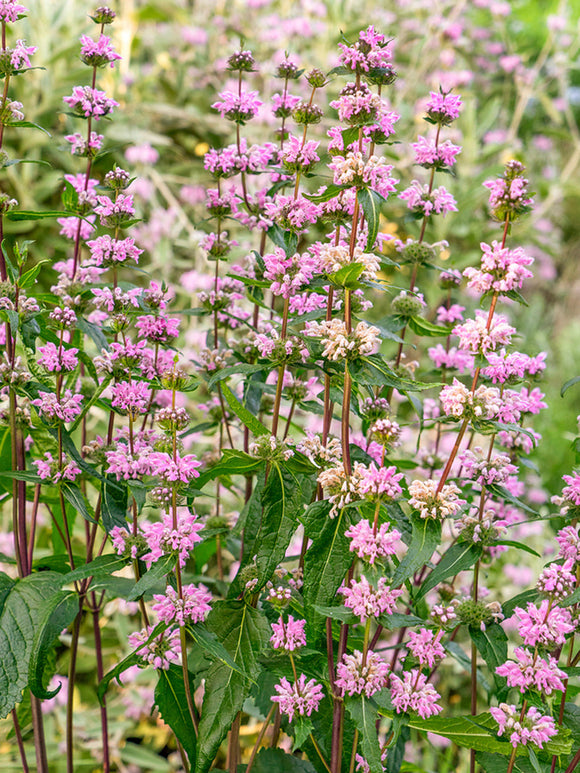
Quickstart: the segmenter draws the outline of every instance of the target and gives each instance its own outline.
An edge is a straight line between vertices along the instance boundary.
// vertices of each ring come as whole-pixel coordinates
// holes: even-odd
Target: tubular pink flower
[[[343,695],[347,694],[351,696],[359,694],[363,694],[368,698],[385,687],[389,667],[379,654],[369,650],[363,666],[363,653],[357,649],[351,654],[344,654],[342,660],[337,666],[337,676],[335,684],[338,689]]]
[[[292,722],[295,714],[310,716],[313,711],[318,711],[319,702],[324,698],[322,687],[314,678],[307,681],[305,675],[301,674],[296,683],[290,684],[286,677],[282,677],[281,681],[274,688],[278,694],[270,699],[279,704],[280,711],[288,716],[289,722]]]
[[[305,624],[306,620],[294,620],[293,616],[289,615],[288,619],[285,623],[281,615],[278,622],[270,624],[274,635],[269,639],[275,649],[283,649],[287,651],[292,652],[301,647],[306,646]]]
[[[432,685],[427,682],[427,676],[416,669],[412,669],[411,671],[404,673],[402,678],[394,674],[390,677],[391,695],[391,700],[396,709],[397,713],[412,711],[418,713],[421,718],[425,719],[441,712],[443,708],[437,702],[441,697]]]

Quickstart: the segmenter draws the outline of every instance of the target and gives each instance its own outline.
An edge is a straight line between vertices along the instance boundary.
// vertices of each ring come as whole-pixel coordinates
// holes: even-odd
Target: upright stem
[[[29,773],[29,768],[24,747],[21,730],[17,714],[14,708],[11,713],[14,728],[22,766],[23,773]]]
[[[104,672],[102,650],[102,643],[100,631],[99,620],[100,607],[97,603],[95,592],[91,592],[92,613],[95,645],[95,649],[97,670],[97,681],[100,683],[104,676]],[[101,733],[103,749],[103,773],[109,773],[110,769],[110,758],[108,736],[108,719],[106,701],[106,695],[102,696],[100,709],[101,725]],[[69,684],[69,689],[72,690],[73,686]]]

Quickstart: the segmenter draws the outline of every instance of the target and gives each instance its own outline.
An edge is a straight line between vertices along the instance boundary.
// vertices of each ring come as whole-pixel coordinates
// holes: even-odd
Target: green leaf
[[[365,251],[369,252],[372,251],[375,245],[380,223],[380,209],[384,198],[374,190],[366,188],[362,188],[357,191],[357,197],[359,204],[363,210],[368,227],[368,234],[367,243]]]
[[[475,564],[480,557],[482,552],[482,548],[476,545],[463,542],[457,542],[450,547],[436,566],[431,572],[420,588],[415,598],[419,600],[430,590],[444,580],[450,577],[454,577],[461,571],[468,569]]]
[[[427,321],[419,316],[415,316],[408,318],[407,325],[413,332],[420,336],[426,336],[433,337],[450,335],[452,328],[437,325]]]
[[[355,727],[359,730],[360,746],[362,755],[365,759],[370,769],[370,773],[383,773],[383,766],[381,760],[381,752],[376,727],[376,722],[378,714],[377,706],[372,701],[362,697],[355,698],[347,696],[345,699],[345,706],[353,720]]]
[[[263,364],[259,364],[239,363],[239,364],[224,368],[213,374],[207,384],[207,389],[211,391],[217,383],[230,377],[231,375],[240,374],[246,376],[265,370],[269,367]]]
[[[3,215],[9,220],[15,221],[30,220],[35,220],[62,217],[69,217],[71,213],[66,211],[35,211],[13,210]]]
[[[526,544],[518,541],[510,540],[499,540],[494,542],[488,543],[489,545],[494,546],[502,546],[513,547],[522,550],[531,554],[538,557],[542,557],[539,553],[530,547]]]
[[[481,720],[485,718],[494,719],[489,715],[478,715],[474,717],[431,717],[425,720],[418,717],[410,718],[409,727],[425,732],[430,732],[449,739],[459,746],[467,748],[472,748],[478,751],[498,753],[507,756],[511,755],[512,747],[510,743],[497,737],[492,731],[483,726]]]
[[[338,196],[341,192],[350,186],[337,185],[332,183],[328,185],[323,193],[317,195],[302,193],[303,197],[315,203],[322,203]]]
[[[55,690],[50,692],[45,689],[48,682],[47,667],[51,651],[57,638],[63,629],[67,628],[79,612],[79,601],[77,595],[71,592],[61,591],[50,598],[44,606],[44,612],[35,632],[31,656],[29,664],[29,686],[33,694],[40,699],[48,699],[53,697],[60,691],[60,686]]]
[[[136,601],[146,593],[150,592],[159,585],[169,572],[173,570],[176,557],[174,553],[163,557],[153,564],[152,568],[143,575],[136,583],[133,589],[126,600],[130,601]]]
[[[359,618],[350,609],[343,606],[332,606],[314,605],[314,610],[319,614],[325,617],[329,617],[334,620],[337,620],[343,623],[352,624],[359,622]]]
[[[528,589],[506,601],[502,605],[502,611],[506,619],[512,616],[516,607],[526,608],[527,603],[533,603],[539,598],[539,592],[535,589]]]
[[[18,286],[22,289],[34,285],[37,277],[41,270],[42,266],[50,262],[51,261],[46,260],[42,260],[22,275],[18,281]]]
[[[207,620],[209,630],[215,632],[236,663],[249,677],[245,677],[222,662],[214,663],[207,672],[205,679],[205,689],[198,738],[199,743],[195,769],[195,773],[205,773],[209,770],[220,747],[251,689],[251,680],[255,680],[261,669],[258,659],[267,645],[271,633],[269,625],[260,612],[241,601],[216,602]]]
[[[124,481],[117,481],[116,476],[112,474],[105,474],[101,487],[101,515],[103,526],[108,533],[116,526],[126,527],[126,519],[128,504],[128,484]]]
[[[171,664],[168,670],[158,669],[158,681],[155,688],[154,699],[163,720],[173,731],[178,740],[186,751],[190,764],[194,764],[196,748],[196,738],[195,729],[188,708],[183,672],[181,667]],[[191,691],[193,695],[194,687],[191,683]]]
[[[127,559],[120,557],[115,554],[107,554],[99,556],[92,561],[77,568],[62,577],[62,584],[64,585],[91,577],[94,578],[109,577],[113,572],[123,569],[127,564]]]
[[[222,476],[241,475],[246,475],[264,466],[264,461],[248,454],[244,452],[233,449],[225,449],[220,460],[202,473],[194,482],[196,487],[201,489],[210,481]]]
[[[284,558],[291,540],[299,524],[298,517],[303,513],[303,504],[310,501],[316,484],[309,476],[295,476],[283,469],[277,464],[273,464],[262,494],[263,511],[261,525],[256,542],[255,553],[257,557],[256,561],[259,572],[259,583],[261,587],[271,579],[271,575]]]
[[[44,128],[38,124],[30,121],[23,120],[21,121],[14,121],[7,124],[11,127],[24,128],[34,128],[39,130],[45,134],[49,137],[52,135]],[[29,69],[45,69],[43,68],[26,68]]]
[[[187,626],[187,630],[199,647],[209,654],[212,659],[221,662],[242,675],[247,676],[239,667],[219,640],[216,635],[208,630],[203,623],[198,623]]]
[[[537,515],[537,512],[532,508],[527,505],[520,499],[509,492],[509,490],[504,487],[497,484],[491,484],[487,486],[487,491],[500,499],[509,503],[518,508]]]
[[[412,538],[407,552],[395,570],[391,583],[391,587],[397,587],[419,570],[431,558],[441,539],[441,524],[437,520],[429,518],[425,519],[415,517],[412,521]]]
[[[563,397],[567,390],[576,384],[580,382],[580,375],[572,378],[565,382],[562,386],[560,391],[561,397]]]
[[[270,431],[239,402],[226,384],[222,384],[221,388],[223,395],[232,411],[255,436],[270,435]]]
[[[331,504],[327,501],[316,503],[322,507],[310,508],[305,517],[305,532],[312,542],[305,555],[303,592],[305,604],[305,612],[309,634],[313,644],[322,632],[324,625],[324,617],[315,611],[315,606],[330,606],[353,560],[353,555],[350,550],[350,540],[345,536],[345,532],[350,524],[349,511],[345,509],[340,510],[335,519],[328,516]]]
[[[138,770],[156,773],[172,773],[173,767],[164,757],[160,756],[158,752],[149,748],[142,743],[125,742],[119,753],[121,761],[138,769]]]
[[[83,493],[78,484],[66,481],[68,482],[60,483],[62,492],[66,500],[71,504],[75,511],[80,513],[84,519],[92,523],[96,523],[92,507]]]
[[[140,657],[134,652],[131,653],[114,666],[103,678],[99,683],[97,687],[97,695],[101,704],[111,681],[115,679],[121,684],[119,677],[126,670],[130,667],[138,663],[142,662]],[[152,631],[146,643],[151,641],[167,628],[167,624],[163,622],[157,624]]]
[[[364,263],[354,262],[344,266],[337,271],[329,275],[329,278],[331,282],[339,287],[343,287],[349,289],[354,290],[360,287],[359,279],[365,268]]]
[[[476,647],[486,662],[494,679],[496,686],[500,691],[504,689],[506,684],[505,678],[499,677],[496,673],[496,668],[505,662],[508,657],[508,641],[507,636],[502,626],[497,623],[487,624],[485,632],[475,626],[469,626],[469,634]]]
[[[20,700],[24,689],[28,685],[30,660],[34,649],[34,638],[47,606],[53,595],[59,592],[62,579],[60,575],[49,571],[25,577],[14,582],[6,596],[0,617],[0,718],[5,718]]]
[[[252,773],[315,773],[315,769],[309,761],[303,760],[291,754],[286,753],[280,749],[262,748],[255,758],[252,768]],[[244,773],[248,765],[238,765],[238,773]]]
[[[378,619],[381,625],[388,630],[395,630],[404,627],[411,627],[419,625],[424,625],[425,623],[424,619],[409,614],[393,613],[391,614],[382,614]]]
[[[434,388],[441,385],[435,382],[433,383],[414,381],[410,379],[401,377],[396,373],[385,363],[380,355],[376,354],[368,357],[360,357],[351,364],[351,371],[353,376],[353,380],[368,384],[372,386],[385,386],[395,388],[402,392],[411,392]],[[363,363],[368,367],[366,371],[355,371],[354,367],[358,362]],[[363,377],[368,380],[363,382]]]

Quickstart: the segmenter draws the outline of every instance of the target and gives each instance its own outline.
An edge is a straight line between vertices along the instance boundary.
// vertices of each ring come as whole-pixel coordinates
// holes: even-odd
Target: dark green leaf
[[[55,594],[59,592],[62,580],[61,575],[49,571],[31,575],[16,581],[10,588],[6,596],[0,617],[0,718],[4,718],[20,700],[29,678],[29,665],[33,650],[35,633],[43,617],[47,605]]]
[[[407,552],[395,570],[391,583],[392,587],[397,587],[410,577],[430,560],[441,539],[441,523],[431,518],[413,518],[413,525],[412,538]]]
[[[512,494],[505,487],[495,484],[491,484],[487,486],[487,490],[492,494],[501,500],[508,502],[518,508],[537,515],[536,511],[534,510],[517,497]]]
[[[207,627],[218,636],[234,660],[249,678],[242,676],[227,665],[220,662],[214,663],[206,674],[206,684],[199,728],[199,743],[195,769],[195,773],[208,773],[219,748],[250,691],[251,685],[250,679],[256,679],[260,671],[258,658],[266,647],[271,633],[269,625],[260,612],[241,601],[216,602],[207,620]]]
[[[59,691],[60,687],[51,692],[45,690],[48,682],[47,667],[50,653],[59,634],[69,626],[79,612],[79,601],[77,595],[66,591],[61,591],[48,599],[44,605],[43,614],[35,631],[29,667],[29,686],[33,694],[40,699],[46,699],[54,697]]]
[[[261,364],[257,364],[239,363],[239,364],[224,368],[214,373],[208,382],[207,387],[208,390],[212,390],[215,384],[230,377],[231,375],[240,374],[247,376],[254,373],[266,370],[268,366]]]
[[[436,325],[418,316],[414,316],[407,319],[407,326],[416,334],[422,336],[436,337],[439,336],[447,336],[451,334],[451,328]]]
[[[186,626],[188,631],[199,647],[203,649],[213,660],[220,661],[232,669],[237,671],[242,675],[247,676],[236,663],[214,633],[210,632],[202,622]]]
[[[305,198],[313,202],[318,203],[322,203],[328,201],[333,198],[337,196],[344,190],[348,187],[334,184],[328,185],[323,193],[317,195],[309,194],[302,194]]]
[[[135,601],[159,586],[163,582],[163,591],[167,585],[164,579],[168,573],[172,571],[175,564],[175,555],[171,554],[162,557],[156,562],[152,566],[138,581],[135,585],[127,600],[130,601]]]
[[[256,757],[252,769],[252,773],[315,773],[315,769],[310,762],[301,759],[280,749],[262,748]],[[238,765],[238,773],[244,773],[248,765]]]
[[[525,608],[528,603],[537,601],[540,593],[535,589],[529,589],[513,597],[502,604],[502,610],[505,618],[508,618],[512,616],[516,607],[520,607]]]
[[[244,452],[233,449],[225,449],[220,460],[202,473],[195,481],[195,485],[201,489],[210,481],[222,476],[241,475],[246,475],[265,465],[263,461]]]
[[[35,211],[13,210],[3,215],[9,220],[15,221],[47,219],[47,218],[70,217],[70,212],[62,211]]]
[[[475,717],[431,717],[425,720],[418,717],[410,718],[409,727],[426,732],[430,732],[449,739],[459,746],[470,748],[480,751],[494,752],[507,756],[511,755],[512,747],[510,743],[497,737],[493,732],[482,725],[481,719],[486,716],[493,721],[490,715],[479,715]]]
[[[338,286],[353,290],[357,289],[360,285],[358,280],[365,269],[364,263],[354,262],[344,266],[337,271],[329,275],[329,278],[332,283]]]
[[[163,720],[173,731],[178,740],[186,751],[190,764],[194,764],[196,749],[196,737],[194,725],[188,709],[186,693],[182,668],[171,663],[168,670],[158,669],[158,681],[155,688],[154,699]],[[190,688],[193,695],[194,687],[190,679]]]
[[[226,384],[222,384],[221,387],[222,392],[229,406],[235,415],[241,420],[244,425],[248,427],[255,436],[269,435],[270,431],[239,402]]]
[[[512,540],[499,540],[495,542],[489,544],[494,545],[512,547],[522,550],[538,557],[541,557],[539,553],[524,543]]]
[[[44,265],[50,262],[46,260],[43,260],[38,263],[29,270],[22,275],[18,281],[18,286],[23,289],[28,287],[34,285],[37,277],[43,265]]]
[[[61,490],[66,500],[71,504],[75,511],[80,513],[84,519],[94,524],[95,522],[94,512],[90,504],[80,488],[76,483],[69,482],[61,483]]]
[[[127,559],[120,557],[115,554],[108,554],[99,556],[89,563],[85,564],[66,574],[62,578],[63,585],[82,580],[91,577],[95,578],[108,577],[114,572],[122,569],[127,563]]]
[[[487,624],[484,632],[477,626],[469,626],[469,631],[471,638],[477,649],[485,660],[490,671],[493,676],[497,689],[501,691],[505,688],[506,681],[504,677],[499,677],[496,673],[496,668],[505,662],[508,657],[508,641],[507,636],[502,626],[497,623]]]
[[[457,542],[450,547],[436,566],[428,576],[417,593],[416,598],[418,600],[424,596],[427,592],[444,580],[450,577],[455,577],[459,572],[471,568],[480,557],[483,549],[474,544],[462,542]]]
[[[103,526],[108,533],[116,526],[121,527],[126,527],[126,519],[128,504],[128,487],[126,481],[117,481],[116,477],[112,474],[105,474],[101,487],[101,514]]]
[[[368,234],[367,243],[365,251],[371,252],[375,245],[380,223],[380,209],[384,198],[374,190],[366,188],[362,188],[357,191],[357,199],[364,213],[368,228]]]
[[[334,519],[328,516],[330,502],[316,503],[327,506],[309,510],[305,526],[306,535],[313,541],[306,553],[304,567],[304,584],[303,588],[307,624],[312,643],[316,642],[324,627],[324,617],[315,610],[316,606],[329,606],[335,597],[336,593],[353,561],[353,555],[350,550],[350,540],[345,536],[345,532],[350,524],[349,511],[345,509],[340,510]]]
[[[355,698],[347,696],[345,699],[345,706],[353,720],[356,727],[359,731],[360,746],[362,755],[369,766],[370,773],[383,773],[383,766],[381,760],[381,752],[376,727],[376,721],[378,717],[377,707],[372,701],[362,697]]]
[[[561,397],[563,397],[567,390],[576,384],[580,382],[580,375],[570,379],[563,384],[560,391]]]

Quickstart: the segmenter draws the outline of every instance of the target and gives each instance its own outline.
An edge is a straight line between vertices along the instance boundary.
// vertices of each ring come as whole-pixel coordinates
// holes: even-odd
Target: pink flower
[[[137,633],[130,634],[128,638],[130,646],[135,649],[136,654],[145,662],[157,669],[169,670],[170,663],[179,660],[181,654],[180,635],[178,630],[168,630],[160,634],[149,642],[148,641],[153,630],[153,626],[148,626]]]
[[[112,406],[128,412],[134,419],[137,414],[146,412],[151,396],[151,391],[146,382],[140,381],[133,381],[129,382],[123,381],[112,385],[111,389],[113,396],[111,404]]]
[[[98,196],[98,206],[95,207],[95,213],[99,215],[101,225],[113,228],[117,226],[122,225],[135,217],[135,212],[132,194],[123,194],[119,193],[116,197],[114,201],[107,196]]]
[[[497,241],[493,241],[491,247],[482,242],[480,246],[483,251],[480,269],[472,267],[466,268],[463,273],[469,280],[467,286],[482,294],[492,290],[501,293],[505,293],[521,288],[525,279],[534,276],[526,267],[532,264],[534,259],[526,254],[521,247],[511,250],[500,246]]]
[[[488,461],[487,457],[483,458],[479,458],[469,449],[462,453],[459,457],[465,477],[474,480],[481,485],[505,484],[509,476],[517,474],[518,468],[510,462],[510,457],[503,454],[494,454]],[[476,450],[481,453],[481,448]]]
[[[566,526],[558,532],[555,538],[560,547],[559,554],[565,560],[570,560],[576,563],[580,562],[580,536],[577,529],[573,526]]]
[[[515,705],[502,703],[497,707],[491,707],[490,712],[499,725],[497,736],[509,735],[509,740],[514,748],[520,745],[526,745],[530,742],[542,749],[544,744],[559,731],[553,718],[549,716],[543,716],[539,710],[531,706],[522,720],[520,720],[520,712]]]
[[[495,669],[497,674],[507,678],[508,687],[518,687],[521,693],[534,687],[548,696],[555,690],[563,692],[564,688],[563,680],[567,678],[565,673],[559,669],[555,658],[551,657],[544,659],[534,655],[527,649],[519,647],[514,650],[515,662],[509,660]]]
[[[30,402],[37,408],[39,415],[49,421],[55,421],[71,422],[80,414],[83,397],[81,394],[73,394],[69,388],[61,396],[59,400],[54,393],[39,392],[39,398]]]
[[[159,620],[170,624],[175,622],[180,626],[184,626],[188,622],[196,623],[204,621],[211,608],[212,595],[202,583],[198,586],[191,584],[182,586],[182,598],[180,598],[176,590],[171,586],[167,586],[165,595],[154,594],[154,602],[151,609],[158,614]]]
[[[0,0],[0,20],[6,23],[14,23],[29,10],[14,0]]]
[[[356,650],[351,654],[344,654],[342,660],[337,666],[337,677],[335,683],[338,690],[344,695],[364,694],[367,698],[385,687],[389,667],[379,654],[369,650],[363,666],[363,652]]]
[[[443,634],[442,629],[436,633],[430,629],[422,628],[418,631],[410,631],[407,646],[413,657],[417,659],[422,667],[426,665],[432,668],[445,657],[445,651],[440,641]]]
[[[223,118],[242,124],[254,118],[263,103],[258,97],[258,91],[248,91],[242,90],[241,94],[225,90],[218,95],[220,99],[212,104],[212,108],[217,110]]]
[[[404,673],[402,679],[393,673],[390,680],[391,692],[391,700],[398,713],[413,711],[418,713],[421,718],[425,719],[441,712],[442,708],[437,702],[440,696],[433,686],[427,682],[427,676],[416,669]]]
[[[429,117],[435,122],[443,125],[447,125],[454,121],[459,115],[463,103],[459,95],[454,95],[450,93],[445,93],[441,92],[430,92],[430,98],[426,106],[426,111]]]
[[[482,368],[481,373],[492,380],[493,383],[504,383],[513,378],[524,378],[526,373],[534,375],[544,370],[546,366],[544,361],[547,355],[544,351],[535,357],[531,357],[525,354],[518,352],[507,353],[503,348],[499,353],[492,352],[488,352],[486,357],[490,365]]]
[[[80,238],[84,241],[88,239],[95,229],[94,223],[95,219],[95,215],[89,215],[88,218],[82,219],[75,217],[69,217],[57,218],[57,222],[61,227],[60,234],[70,239],[75,239],[80,226]]]
[[[33,460],[32,464],[36,466],[39,477],[44,480],[50,480],[54,483],[64,480],[73,481],[81,474],[81,470],[72,459],[68,461],[64,452],[61,457],[61,464],[59,465],[50,452],[46,452],[43,459]]]
[[[461,373],[471,370],[473,366],[473,356],[470,354],[454,347],[450,347],[448,352],[442,344],[439,344],[435,347],[428,348],[428,355],[437,368],[441,368],[456,369]]]
[[[291,135],[285,142],[284,149],[281,160],[286,170],[292,173],[308,171],[315,164],[320,160],[317,152],[320,142],[311,140],[303,143],[303,139]]]
[[[397,473],[396,467],[392,466],[388,467],[377,467],[373,461],[368,468],[359,468],[361,475],[359,486],[360,493],[372,498],[393,500],[397,498],[403,493],[399,482],[403,477],[403,473]]]
[[[557,606],[551,606],[550,600],[544,599],[538,607],[531,603],[527,604],[527,611],[517,606],[514,611],[514,617],[518,619],[517,629],[525,644],[529,646],[540,646],[550,649],[565,643],[565,635],[575,630],[570,611],[566,608],[561,608]]]
[[[571,595],[576,586],[576,574],[570,571],[574,565],[573,560],[568,560],[562,566],[556,563],[552,563],[544,569],[540,575],[536,586],[539,591],[555,601],[560,601]]]
[[[512,335],[517,331],[509,325],[506,318],[502,315],[495,314],[488,329],[488,313],[481,310],[476,310],[474,319],[469,319],[462,324],[455,327],[452,332],[460,338],[460,348],[475,354],[481,353],[485,354],[498,348],[510,344]]]
[[[44,346],[37,348],[41,355],[37,362],[50,372],[54,372],[71,371],[75,369],[78,363],[77,353],[78,349],[72,347],[67,349],[50,342]]]
[[[200,476],[197,468],[201,466],[201,462],[192,454],[181,456],[178,454],[174,456],[168,453],[153,451],[149,456],[149,461],[156,474],[165,481],[170,483],[177,482],[188,483],[194,478]]]
[[[20,70],[24,67],[31,67],[30,57],[37,51],[37,46],[27,47],[25,40],[18,40],[12,50],[10,59],[12,67],[16,70]]]
[[[84,156],[91,152],[91,153],[96,152],[101,148],[104,136],[92,131],[88,143],[86,137],[77,132],[71,135],[67,135],[64,139],[71,144],[71,154],[75,155]]]
[[[271,626],[273,633],[270,640],[275,649],[282,649],[292,652],[301,647],[306,645],[305,624],[305,620],[295,620],[291,614],[285,623],[281,615],[277,623],[272,623]]]
[[[63,100],[74,112],[87,118],[91,116],[94,120],[98,120],[102,117],[111,113],[115,107],[119,107],[119,103],[112,99],[108,98],[105,92],[94,89],[88,86],[83,87],[79,86],[74,86],[72,95],[68,97],[64,97]]]
[[[564,475],[563,480],[569,485],[562,489],[562,495],[566,501],[577,507],[580,507],[580,474],[576,473],[572,475]]]
[[[180,568],[184,568],[190,553],[196,544],[202,541],[198,533],[204,526],[197,522],[197,516],[187,511],[178,513],[177,525],[174,529],[172,514],[164,514],[162,521],[154,524],[147,524],[144,528],[144,532],[149,551],[143,558],[149,568],[164,555],[174,552],[178,554]]]
[[[399,194],[399,198],[406,202],[409,209],[418,214],[428,217],[435,213],[445,216],[448,212],[457,211],[456,203],[452,195],[442,186],[434,189],[430,193],[428,184],[422,184],[415,179],[408,188]]]
[[[415,163],[426,168],[436,168],[450,167],[454,165],[456,160],[456,156],[461,152],[461,147],[453,144],[448,140],[436,146],[434,141],[419,135],[417,143],[410,143],[415,153]]]
[[[297,682],[291,685],[285,676],[281,680],[274,688],[278,694],[270,699],[279,704],[280,711],[288,716],[289,722],[292,722],[293,718],[296,713],[301,715],[311,716],[313,711],[317,711],[320,702],[324,696],[321,685],[317,683],[315,679],[311,679],[307,682],[305,675],[301,674]]]
[[[113,238],[107,234],[86,243],[91,253],[91,257],[96,266],[111,266],[131,260],[138,262],[139,257],[143,251],[136,246],[133,238],[127,238],[119,240]]]
[[[103,34],[101,34],[98,40],[94,41],[89,35],[83,35],[80,39],[81,45],[81,58],[84,63],[92,67],[100,67],[110,63],[111,68],[115,66],[115,60],[119,60],[122,58],[115,50],[110,38]]]
[[[362,519],[358,524],[350,526],[344,534],[351,539],[350,550],[357,553],[358,557],[366,561],[371,565],[375,564],[376,559],[390,556],[395,554],[395,546],[401,537],[401,533],[396,529],[391,529],[390,524],[384,523],[379,526],[375,534],[371,525],[366,519]]]
[[[345,596],[345,606],[351,609],[364,623],[368,617],[378,617],[382,614],[391,614],[395,611],[397,598],[404,594],[402,589],[390,589],[385,578],[379,578],[377,589],[373,588],[365,577],[361,576],[359,581],[351,580],[350,587],[342,585],[338,592]]]
[[[280,295],[285,298],[290,298],[302,287],[308,284],[318,269],[318,260],[307,253],[296,253],[288,258],[282,248],[275,248],[273,252],[263,256],[265,266],[264,277],[272,282],[271,289],[274,295]]]
[[[149,315],[145,316],[139,316],[134,324],[142,337],[153,343],[168,343],[170,340],[179,336],[179,332],[180,318],[170,318],[163,315]]]
[[[448,309],[444,306],[440,306],[437,310],[437,322],[440,324],[449,324],[463,319],[463,313],[466,308],[457,304],[451,304]]]

